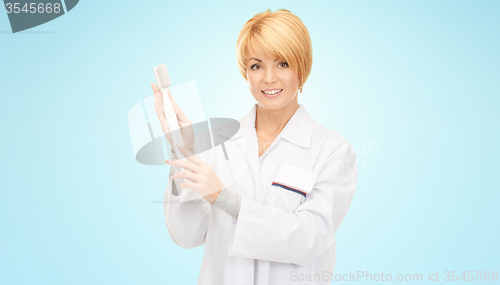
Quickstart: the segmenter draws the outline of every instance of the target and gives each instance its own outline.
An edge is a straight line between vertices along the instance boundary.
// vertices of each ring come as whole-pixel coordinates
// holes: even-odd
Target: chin
[[[293,101],[291,100],[287,101],[281,100],[270,100],[266,98],[262,98],[261,100],[257,100],[259,104],[262,108],[269,110],[278,110],[284,107],[291,102]]]

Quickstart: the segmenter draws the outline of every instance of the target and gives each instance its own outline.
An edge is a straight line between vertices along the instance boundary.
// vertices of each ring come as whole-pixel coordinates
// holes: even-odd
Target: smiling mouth
[[[280,90],[276,89],[278,90],[260,91],[263,93],[266,95],[267,95],[271,96],[276,95],[283,91],[283,89],[278,89]]]

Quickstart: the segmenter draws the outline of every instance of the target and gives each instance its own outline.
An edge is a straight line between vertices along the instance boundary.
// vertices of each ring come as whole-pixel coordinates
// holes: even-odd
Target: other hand
[[[178,159],[167,161],[168,165],[174,165],[183,168],[187,170],[176,173],[172,179],[174,180],[184,178],[191,180],[193,182],[186,181],[181,183],[180,187],[194,190],[208,202],[213,204],[221,192],[223,187],[223,184],[214,171],[211,165],[207,164],[184,147],[178,145],[179,150],[188,160],[180,160]]]

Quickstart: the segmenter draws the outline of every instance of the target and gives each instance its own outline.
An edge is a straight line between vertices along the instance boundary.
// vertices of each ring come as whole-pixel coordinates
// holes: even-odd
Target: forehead
[[[247,51],[247,61],[249,61],[253,58],[258,59],[264,61],[275,61],[279,59],[283,59],[275,52],[270,51],[266,51],[260,48],[256,49],[248,48]]]

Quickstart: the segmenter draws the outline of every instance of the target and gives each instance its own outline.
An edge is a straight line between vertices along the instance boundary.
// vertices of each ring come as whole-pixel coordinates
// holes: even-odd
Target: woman
[[[303,105],[298,103],[298,97],[311,70],[312,48],[309,33],[299,18],[287,10],[282,9],[257,14],[244,25],[237,40],[237,62],[241,73],[249,85],[250,91],[257,102],[246,116],[239,120],[240,127],[237,133],[226,138],[224,153],[219,145],[214,151],[203,152],[194,157],[189,150],[200,146],[194,137],[190,121],[169,94],[183,132],[185,147],[180,149],[188,160],[175,160],[175,153],[169,163],[172,167],[164,202],[167,226],[172,240],[182,248],[191,248],[206,244],[205,253],[198,284],[330,284],[335,264],[335,234],[350,205],[357,181],[356,157],[352,147],[343,137],[312,120]],[[201,197],[197,200],[180,204],[174,181],[182,177],[191,180],[182,183],[180,187],[195,190]],[[155,94],[155,107],[164,131],[170,141],[159,90],[152,84]],[[227,174],[229,169],[237,178],[233,182]],[[225,160],[226,153],[229,158],[229,167]],[[224,128],[217,135],[224,136]],[[179,166],[186,170],[179,172]]]

